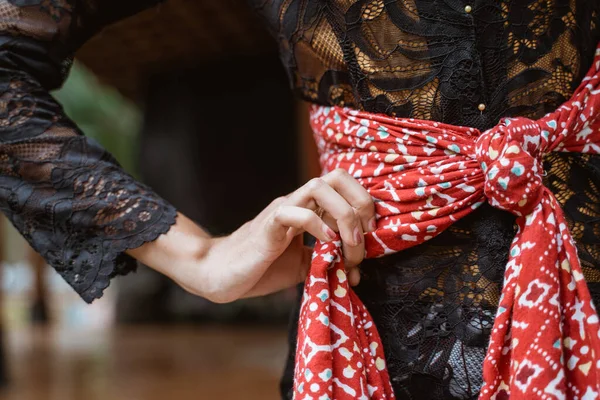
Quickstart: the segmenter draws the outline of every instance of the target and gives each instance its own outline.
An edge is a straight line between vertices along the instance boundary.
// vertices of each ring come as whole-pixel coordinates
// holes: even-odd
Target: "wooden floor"
[[[9,332],[5,340],[9,349],[9,363],[11,378],[8,388],[0,391],[0,400],[179,400],[230,399],[261,400],[278,399],[278,381],[286,354],[285,333],[283,329],[263,330],[236,328],[166,327],[126,327],[108,331],[70,332],[53,329],[20,329]]]

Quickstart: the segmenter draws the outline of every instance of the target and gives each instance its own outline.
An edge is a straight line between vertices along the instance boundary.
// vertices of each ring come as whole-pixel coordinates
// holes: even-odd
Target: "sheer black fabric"
[[[129,5],[107,1],[100,4],[91,1],[59,0],[0,0],[0,208],[36,251],[40,253],[87,302],[101,296],[113,276],[126,273],[135,268],[135,262],[123,252],[155,239],[174,223],[176,214],[174,208],[123,171],[113,157],[93,141],[83,137],[80,131],[64,114],[61,108],[47,92],[62,84],[69,68],[72,52],[100,27],[116,18],[123,17],[134,10],[135,1],[129,1]]]
[[[288,72],[293,90],[305,100],[322,104],[346,106],[392,115],[434,120],[486,129],[496,124],[502,116],[524,116],[536,119],[555,109],[568,98],[590,66],[600,35],[600,3],[586,0],[298,0],[252,0],[253,5],[262,15],[279,42],[282,61]],[[476,399],[482,383],[482,365],[499,297],[509,247],[514,235],[514,217],[486,205],[430,242],[399,254],[362,262],[363,281],[356,290],[373,315],[381,335],[396,396],[400,399]],[[546,161],[546,184],[556,193],[568,216],[589,285],[596,301],[600,303],[600,168],[600,157],[561,154],[549,156]],[[292,324],[290,356],[282,384],[282,397],[291,398],[296,325]]]
[[[496,124],[500,117],[517,115],[535,117],[554,110],[569,97],[574,83],[579,82],[589,67],[597,44],[600,6],[596,1],[574,0],[261,0],[248,0],[263,17],[278,41],[283,64],[288,72],[293,89],[306,100],[323,104],[346,106],[398,116],[433,120],[485,129]],[[486,106],[483,112],[479,109],[480,103]]]
[[[581,0],[248,0],[272,31],[279,44],[281,58],[295,92],[305,100],[328,105],[343,105],[392,115],[435,120],[487,129],[504,116],[539,117],[566,101],[589,67],[600,36],[600,2]],[[103,26],[159,2],[151,0],[0,0],[0,207],[32,245],[89,301],[99,296],[111,276],[129,271],[133,264],[121,263],[123,250],[155,238],[175,221],[174,208],[122,171],[112,157],[90,140],[86,140],[47,92],[62,83],[74,51]],[[363,262],[363,283],[356,289],[374,316],[383,340],[392,381],[398,399],[476,399],[481,382],[481,366],[500,293],[507,251],[514,234],[514,217],[485,205],[430,242],[395,256]],[[557,195],[569,219],[590,288],[597,303],[600,299],[600,159],[595,156],[555,154],[546,159],[546,183]],[[296,326],[292,325],[290,358],[282,384],[282,396],[290,399]]]

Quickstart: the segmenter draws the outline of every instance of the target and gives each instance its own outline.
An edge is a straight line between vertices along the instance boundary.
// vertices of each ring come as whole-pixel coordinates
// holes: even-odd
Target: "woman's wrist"
[[[188,292],[205,298],[216,303],[228,303],[243,297],[245,293],[251,289],[262,274],[256,271],[268,268],[269,263],[257,250],[248,238],[252,236],[249,222],[230,235],[223,237],[212,237],[184,215],[178,214],[176,224],[165,234],[154,241],[127,252],[142,263],[169,277]]]
[[[249,221],[230,235],[211,239],[205,253],[197,259],[198,273],[202,282],[199,286],[200,292],[193,292],[215,303],[229,303],[241,298],[252,289],[263,273],[270,266],[270,261],[266,260],[257,252],[252,240],[248,240],[251,236]]]
[[[131,249],[126,252],[143,264],[169,277],[188,290],[195,293],[202,292],[200,275],[198,268],[209,252],[210,248],[213,244],[213,238],[196,224],[182,214],[178,213],[176,223],[165,233],[152,242],[147,243],[135,249]]]

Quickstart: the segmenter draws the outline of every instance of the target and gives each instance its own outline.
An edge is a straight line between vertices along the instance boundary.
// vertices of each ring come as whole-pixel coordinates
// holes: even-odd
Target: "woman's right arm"
[[[276,199],[256,217],[228,236],[213,238],[184,216],[179,215],[176,223],[164,236],[127,252],[145,264],[170,277],[181,286],[193,293],[220,303],[230,302],[240,298],[269,294],[304,281],[310,265],[312,250],[303,245],[302,233],[307,232],[324,242],[335,238],[338,231],[342,241],[345,264],[349,271],[349,282],[355,286],[360,278],[357,266],[363,259],[365,250],[363,232],[375,230],[374,206],[370,195],[356,180],[343,170],[337,170],[319,178],[313,179],[289,195]],[[318,206],[325,211],[321,218],[315,212]]]
[[[152,191],[122,170],[114,158],[95,142],[85,137],[48,92],[61,85],[66,76],[72,55],[85,40],[103,26],[157,1],[129,0],[120,4],[113,0],[91,1],[61,0],[0,0],[0,208],[33,248],[88,302],[100,297],[112,278],[135,269],[135,260],[126,254],[126,250],[138,247],[168,231],[177,218],[175,209]]]
[[[2,0],[0,10],[0,208],[29,243],[88,303],[101,296],[112,277],[126,273],[136,268],[135,258],[173,279],[189,291],[219,302],[231,301],[241,297],[266,294],[291,285],[302,280],[309,266],[310,250],[302,246],[301,233],[307,231],[322,240],[330,240],[331,228],[340,232],[349,265],[356,265],[364,255],[362,232],[373,227],[374,208],[367,192],[346,173],[338,171],[313,181],[286,197],[276,200],[258,216],[227,237],[213,238],[147,187],[122,170],[114,158],[95,142],[85,137],[48,92],[61,85],[67,73],[70,57],[85,40],[104,25],[158,0],[130,0],[118,3],[114,0],[87,1],[65,0]],[[313,211],[319,206],[326,210],[325,223]],[[354,283],[359,279],[355,269],[350,278]]]

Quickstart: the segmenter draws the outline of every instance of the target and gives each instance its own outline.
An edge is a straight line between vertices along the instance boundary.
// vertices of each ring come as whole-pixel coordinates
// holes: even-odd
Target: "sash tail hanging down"
[[[484,382],[479,399],[596,399],[600,397],[600,328],[597,314],[584,278],[574,242],[559,203],[543,183],[542,158],[551,151],[600,154],[600,46],[592,67],[569,101],[542,119],[508,118],[483,133],[475,129],[422,120],[396,118],[338,107],[312,106],[311,121],[325,173],[338,168],[346,169],[368,190],[375,202],[378,221],[376,231],[365,235],[367,258],[379,257],[413,247],[431,239],[486,201],[517,216],[518,231],[511,246],[502,292],[483,368]],[[370,314],[348,284],[339,240],[316,244],[301,306],[295,369],[294,399],[299,400],[394,399],[381,342]]]

